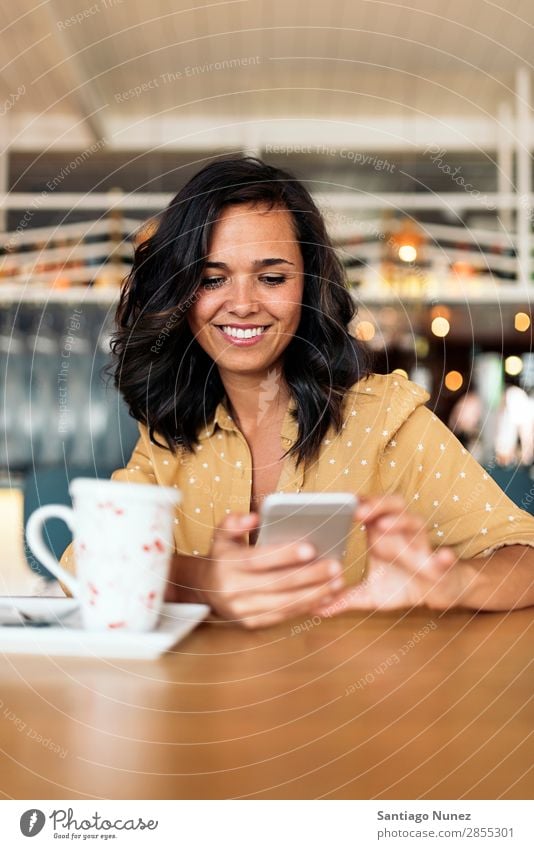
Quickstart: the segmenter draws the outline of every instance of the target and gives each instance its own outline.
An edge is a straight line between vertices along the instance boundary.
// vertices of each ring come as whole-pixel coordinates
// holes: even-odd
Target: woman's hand
[[[352,609],[368,609],[387,610],[425,605],[437,610],[445,610],[461,602],[464,591],[465,575],[453,550],[445,546],[433,551],[422,519],[409,511],[404,499],[398,496],[384,496],[361,500],[355,513],[354,520],[366,526],[368,550],[367,575],[361,583],[338,594],[331,604],[319,606],[314,612],[320,615],[330,616]]]
[[[256,548],[246,544],[246,534],[258,526],[259,518],[257,512],[244,515],[230,513],[215,531],[210,556],[199,571],[201,598],[209,604],[215,612],[226,619],[237,620],[246,628],[258,628],[274,624],[297,615],[306,614],[319,605],[324,605],[344,587],[341,562],[332,559],[313,562],[315,554],[313,547],[307,544],[267,545]]]

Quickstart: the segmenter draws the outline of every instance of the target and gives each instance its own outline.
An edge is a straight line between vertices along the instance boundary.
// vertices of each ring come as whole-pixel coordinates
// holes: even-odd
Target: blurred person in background
[[[505,390],[499,416],[497,428],[495,453],[497,462],[501,465],[513,465],[517,464],[530,466],[534,458],[534,401],[520,386],[510,385]]]

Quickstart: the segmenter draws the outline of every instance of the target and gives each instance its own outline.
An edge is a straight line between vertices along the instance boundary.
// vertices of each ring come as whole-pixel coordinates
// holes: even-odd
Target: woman
[[[505,609],[533,604],[534,520],[513,505],[436,417],[424,405],[429,395],[402,377],[371,375],[365,350],[348,331],[356,310],[320,214],[307,190],[290,174],[248,157],[213,162],[191,179],[162,214],[157,231],[137,248],[132,272],[123,290],[117,316],[118,330],[113,343],[116,382],[140,428],[140,438],[126,469],[114,472],[113,479],[176,486],[184,496],[175,520],[176,549],[167,598],[176,601],[205,601],[220,615],[252,628],[311,613],[330,615],[350,609],[425,606],[443,610],[455,605],[476,609]],[[272,492],[352,491],[360,500],[343,561],[318,560],[303,545],[254,547],[262,499]]]

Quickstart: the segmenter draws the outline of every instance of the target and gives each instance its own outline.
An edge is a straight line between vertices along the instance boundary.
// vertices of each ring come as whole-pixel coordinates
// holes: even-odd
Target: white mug
[[[69,489],[75,509],[62,505],[47,505],[36,510],[29,518],[26,530],[28,544],[35,555],[55,577],[59,579],[80,602],[84,627],[91,630],[112,629],[134,631],[151,631],[158,623],[173,550],[173,523],[176,506],[181,502],[181,494],[177,489],[152,485],[83,478],[72,480]],[[43,523],[53,517],[63,519],[73,533],[76,577],[65,570],[52,554],[43,540]]]

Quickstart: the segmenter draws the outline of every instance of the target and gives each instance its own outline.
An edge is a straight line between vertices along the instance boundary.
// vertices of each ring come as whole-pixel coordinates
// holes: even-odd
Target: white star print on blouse
[[[346,491],[361,495],[400,494],[413,512],[422,517],[435,545],[450,545],[459,557],[473,558],[506,544],[522,543],[534,546],[534,519],[514,505],[443,424],[425,405],[429,395],[421,388],[397,375],[371,375],[348,390],[342,417],[343,430],[337,432],[331,427],[316,459],[297,466],[292,456],[286,457],[275,492],[327,492]],[[253,473],[248,445],[221,401],[211,422],[199,432],[198,443],[191,455],[181,449],[175,454],[151,442],[146,428],[140,425],[140,438],[126,468],[115,471],[112,479],[177,487],[182,495],[174,527],[177,552],[202,557],[209,553],[214,529],[230,512],[249,513]],[[347,543],[344,565],[349,583],[361,579],[366,560],[366,534],[354,525]],[[297,427],[292,417],[296,402],[290,402],[279,437],[280,456],[292,448],[297,438]],[[70,547],[62,559],[63,566],[74,569]]]

